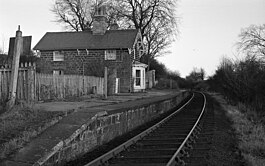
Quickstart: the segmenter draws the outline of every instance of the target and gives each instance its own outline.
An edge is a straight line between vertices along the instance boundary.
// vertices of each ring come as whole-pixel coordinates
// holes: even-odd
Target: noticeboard
[[[32,36],[23,36],[22,44],[23,46],[21,50],[21,56],[23,55],[27,56],[30,55],[31,49],[31,44]],[[15,42],[15,37],[11,37],[9,41],[9,49],[8,54],[9,56],[13,56],[14,52]]]

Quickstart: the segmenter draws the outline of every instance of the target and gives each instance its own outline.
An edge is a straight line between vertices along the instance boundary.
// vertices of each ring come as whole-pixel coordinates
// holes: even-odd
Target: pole
[[[16,31],[16,35],[14,47],[14,51],[12,63],[11,80],[10,88],[9,93],[9,100],[7,104],[7,107],[9,111],[12,107],[13,107],[15,103],[17,87],[18,73],[19,63],[20,55],[22,47],[23,38],[22,37],[22,32],[20,30],[20,26],[18,26],[18,30]]]
[[[107,99],[107,87],[108,89],[107,85],[108,79],[107,81],[108,69],[109,68],[105,67],[104,76],[104,98]]]

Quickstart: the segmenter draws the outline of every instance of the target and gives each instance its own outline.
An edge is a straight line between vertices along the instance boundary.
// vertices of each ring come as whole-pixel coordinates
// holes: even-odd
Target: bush
[[[248,107],[252,107],[255,111],[261,114],[264,114],[265,104],[264,102],[265,98],[265,68],[262,62],[257,59],[258,58],[252,57],[247,57],[246,59],[239,61],[234,62],[229,59],[224,59],[213,77],[208,81],[209,85],[213,85],[210,90],[214,89],[219,92],[223,94],[231,103],[243,103]]]
[[[170,88],[175,89],[179,89],[178,82],[174,80],[165,78],[160,78],[158,81],[158,82],[155,87],[155,88],[162,89],[168,89]]]

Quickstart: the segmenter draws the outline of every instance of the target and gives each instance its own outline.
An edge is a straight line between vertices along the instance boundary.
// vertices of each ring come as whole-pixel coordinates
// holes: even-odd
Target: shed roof
[[[56,50],[79,49],[111,49],[132,48],[134,44],[137,37],[138,32],[139,31],[135,29],[131,29],[129,30],[109,30],[103,35],[94,35],[93,36],[92,31],[72,32],[47,32],[36,45],[33,49],[36,50]]]

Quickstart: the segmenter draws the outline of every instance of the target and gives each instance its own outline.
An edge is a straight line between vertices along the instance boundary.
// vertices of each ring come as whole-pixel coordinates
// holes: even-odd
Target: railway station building
[[[68,74],[75,74],[97,76],[104,77],[104,68],[108,67],[108,88],[110,86],[112,93],[135,92],[140,91],[144,91],[146,86],[145,79],[145,70],[147,66],[146,64],[140,63],[140,58],[144,52],[144,47],[140,31],[136,29],[129,29],[123,30],[119,29],[117,23],[113,23],[109,28],[106,22],[106,13],[103,5],[102,9],[98,10],[95,16],[92,28],[84,31],[76,32],[47,32],[40,40],[33,49],[37,51],[41,59],[40,72],[43,73],[59,75]]]

